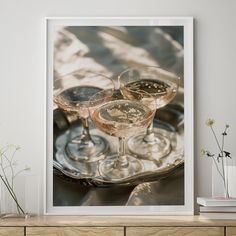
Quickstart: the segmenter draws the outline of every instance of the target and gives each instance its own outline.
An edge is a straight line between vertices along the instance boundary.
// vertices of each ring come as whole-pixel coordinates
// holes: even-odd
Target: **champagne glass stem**
[[[118,140],[118,157],[116,163],[115,161],[115,165],[118,169],[127,168],[129,164],[127,158],[125,154],[125,138],[123,137],[119,137]]]
[[[89,129],[89,123],[88,118],[81,118],[82,122],[82,126],[83,128],[81,136],[80,143],[81,143],[88,146],[93,146],[95,145],[91,137]]]
[[[147,130],[146,135],[149,135],[153,133],[153,122],[150,122],[152,123],[148,126]]]
[[[155,141],[155,136],[153,130],[153,122],[151,122],[151,123],[148,127],[146,133],[146,135],[144,137],[144,141],[150,143],[154,143]]]

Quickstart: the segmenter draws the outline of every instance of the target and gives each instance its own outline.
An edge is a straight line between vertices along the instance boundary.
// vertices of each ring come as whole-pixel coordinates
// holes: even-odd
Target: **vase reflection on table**
[[[91,117],[96,127],[102,131],[112,136],[118,137],[118,153],[108,155],[100,164],[99,171],[102,177],[109,180],[120,180],[136,174],[143,170],[142,162],[132,155],[125,152],[125,137],[136,134],[137,130],[145,130],[152,120],[155,112],[155,100],[151,95],[147,94],[144,97],[142,94],[136,93],[136,97],[131,100],[122,96],[119,92],[111,90],[104,90],[94,95],[90,100],[90,107]]]
[[[104,158],[106,154],[109,150],[109,145],[106,139],[98,135],[90,135],[89,126],[89,101],[90,97],[99,91],[101,91],[104,89],[109,89],[113,90],[114,86],[113,81],[109,78],[103,75],[95,73],[88,73],[84,76],[80,75],[79,70],[74,72],[61,77],[61,79],[55,80],[54,85],[54,102],[66,113],[72,114],[80,118],[82,122],[83,129],[81,134],[75,137],[68,141],[65,147],[65,154],[71,162],[77,163],[75,162],[81,163],[78,165],[82,165],[82,163],[90,163],[98,161]],[[89,168],[80,168],[81,174],[89,175],[93,173]]]
[[[156,102],[156,107],[157,111],[172,101],[176,95],[179,86],[180,78],[174,74],[158,67],[150,66],[144,66],[146,67],[133,68],[127,69],[119,75],[120,90],[125,97],[131,99],[136,96],[134,91],[139,92],[146,92],[146,94],[151,94],[155,98]],[[129,150],[140,158],[153,160],[162,158],[167,155],[171,152],[171,143],[170,139],[166,135],[166,131],[158,129],[157,133],[153,126],[152,122],[148,127],[145,134],[141,133],[130,138],[127,143]]]

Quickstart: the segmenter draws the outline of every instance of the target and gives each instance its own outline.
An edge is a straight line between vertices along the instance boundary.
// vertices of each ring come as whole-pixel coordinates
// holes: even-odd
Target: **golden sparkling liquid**
[[[116,101],[111,101],[94,110],[94,111],[91,117],[96,127],[100,129],[107,134],[119,137],[125,137],[137,133],[137,127],[141,129],[145,129],[150,123],[152,119],[153,112],[146,106],[141,103],[135,101],[125,100],[114,100]]]
[[[146,79],[142,79],[127,84],[124,86],[123,84],[121,87],[121,91],[124,96],[131,100],[138,97],[142,92],[143,91],[151,95],[155,98],[156,102],[156,108],[159,108],[164,106],[172,100],[175,96],[177,92],[177,84],[176,86],[173,82],[173,85],[169,85],[169,84],[159,80]]]

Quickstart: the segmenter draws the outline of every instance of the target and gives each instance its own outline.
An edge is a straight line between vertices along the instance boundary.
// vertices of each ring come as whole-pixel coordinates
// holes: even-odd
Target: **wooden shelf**
[[[112,236],[169,236],[200,236],[236,236],[236,220],[213,220],[198,216],[118,216],[42,216],[38,216],[27,219],[0,219],[0,236],[6,236],[10,235],[21,236],[41,236],[45,235],[62,236]]]
[[[229,226],[236,226],[236,220],[213,220],[198,216],[119,216],[121,217],[115,216],[39,216],[26,219],[0,219],[0,227],[6,226],[31,227],[42,227],[49,226],[51,227],[56,226],[87,227],[129,227],[133,226],[138,227],[188,227],[197,227],[201,226],[210,227],[216,226],[220,227]]]

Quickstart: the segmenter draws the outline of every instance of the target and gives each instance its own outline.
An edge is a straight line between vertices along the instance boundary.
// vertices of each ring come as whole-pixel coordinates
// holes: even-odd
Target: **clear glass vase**
[[[13,198],[2,181],[0,183],[0,212],[2,218],[27,218],[35,215],[39,215],[40,205],[39,199],[40,189],[40,179],[38,175],[19,175],[14,181],[14,192],[17,198],[19,206],[17,207],[16,201],[13,200]]]
[[[228,199],[236,198],[236,165],[235,165],[231,162],[232,163],[228,163],[224,166],[225,180],[226,181],[224,181],[217,171],[215,166],[213,164],[212,169],[212,196],[213,198]]]

